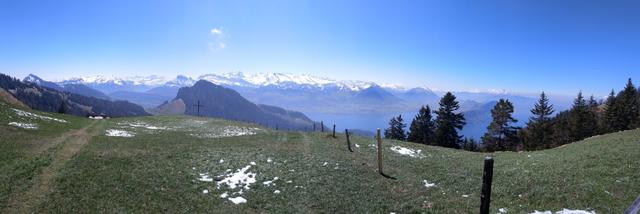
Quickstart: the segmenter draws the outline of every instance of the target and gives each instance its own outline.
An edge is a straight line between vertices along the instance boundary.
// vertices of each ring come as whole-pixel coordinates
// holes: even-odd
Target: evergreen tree
[[[513,104],[509,101],[501,98],[491,111],[492,121],[489,125],[485,134],[482,138],[483,145],[488,151],[509,150],[513,150],[518,142],[517,137],[517,127],[511,126],[512,123],[516,123],[518,121],[512,117],[514,110]]]
[[[478,144],[476,140],[472,138],[471,139],[465,138],[464,139],[461,146],[463,150],[477,152],[475,151],[479,151]]]
[[[611,114],[610,122],[606,125],[612,129],[609,131],[618,131],[632,129],[637,127],[640,123],[640,116],[638,96],[638,91],[635,87],[630,79],[629,79],[624,89],[617,96],[612,106],[607,115]]]
[[[433,144],[434,126],[434,122],[431,115],[431,109],[428,105],[426,106],[422,106],[418,113],[415,117],[411,123],[409,132],[407,140],[412,142],[431,145]]]
[[[597,108],[599,105],[598,101],[597,101],[593,95],[591,95],[587,103],[587,106],[592,109],[595,108]]]
[[[529,122],[527,123],[527,127],[524,134],[525,142],[524,147],[528,150],[535,150],[539,149],[550,148],[553,133],[553,129],[551,121],[551,116],[554,112],[553,105],[549,104],[549,100],[544,92],[542,92],[538,101],[534,106],[534,108],[530,110],[533,116],[529,118]]]
[[[573,141],[571,136],[570,125],[570,111],[562,111],[555,116],[552,120],[552,142],[549,146],[549,148],[560,146]]]
[[[605,103],[604,115],[603,116],[602,121],[605,133],[606,132],[614,132],[616,128],[612,125],[615,124],[616,114],[617,110],[614,109],[618,106],[615,105],[616,99],[616,95],[614,90],[612,89]]]
[[[385,129],[384,134],[386,139],[392,139],[404,141],[406,140],[406,134],[404,130],[406,126],[403,121],[403,120],[400,114],[398,117],[394,117],[390,120],[389,124],[389,128]]]
[[[434,134],[434,139],[437,145],[445,147],[454,148],[460,149],[461,136],[458,135],[458,130],[462,129],[465,124],[464,116],[460,113],[455,113],[460,107],[458,101],[456,101],[456,97],[450,92],[447,92],[441,99],[439,103],[439,109],[435,112],[437,116],[435,122],[436,126],[436,130]]]
[[[595,130],[593,134],[591,135],[603,134],[601,133],[606,133],[606,128],[605,124],[603,120],[604,116],[604,111],[602,107],[601,107],[603,103],[602,100],[599,101],[595,99],[596,98],[592,95],[591,95],[587,103],[591,116],[594,117],[595,124],[594,125]]]
[[[58,113],[61,114],[66,114],[67,112],[67,110],[66,101],[63,99],[58,109]]]
[[[584,98],[581,91],[579,92],[576,98],[570,111],[569,129],[571,134],[571,141],[581,140],[587,137],[593,136],[597,133],[598,127],[597,123],[596,116],[590,108],[587,102]]]

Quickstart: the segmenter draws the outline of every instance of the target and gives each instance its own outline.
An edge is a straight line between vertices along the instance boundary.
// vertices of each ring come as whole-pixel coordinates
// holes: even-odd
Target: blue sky
[[[181,74],[196,76],[206,73],[221,73],[230,71],[304,73],[340,79],[353,79],[421,86],[447,90],[502,89],[518,92],[537,92],[542,90],[558,94],[575,94],[579,89],[588,94],[604,95],[612,88],[620,89],[629,77],[640,81],[640,1],[539,0],[453,1],[418,0],[414,1],[331,1],[265,1],[159,1],[127,0],[97,1],[91,0],[65,1],[2,0],[0,4],[0,72],[21,77],[33,72],[48,79],[100,74],[123,76],[156,74],[169,77]]]

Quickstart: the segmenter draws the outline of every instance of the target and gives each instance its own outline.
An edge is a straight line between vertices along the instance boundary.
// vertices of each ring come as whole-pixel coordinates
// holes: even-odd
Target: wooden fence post
[[[324,127],[323,122],[322,120],[320,124],[321,126],[321,132],[324,132]]]
[[[351,147],[350,141],[350,137],[348,129],[345,129],[346,139],[348,147],[348,149],[350,152],[354,152],[353,151]]]
[[[377,143],[377,152],[378,166],[378,170],[380,174],[384,175],[383,171],[382,158],[382,142],[380,133],[380,129],[378,128],[376,133]]]
[[[316,130],[316,125],[314,121],[313,123],[313,132],[317,131]]]
[[[492,157],[485,157],[484,162],[483,178],[482,183],[481,201],[480,214],[489,214],[490,204],[490,200],[492,184],[493,166],[494,161],[493,161]]]
[[[332,137],[335,138],[336,138],[335,134],[335,130],[336,126],[337,125],[333,124],[333,130]]]

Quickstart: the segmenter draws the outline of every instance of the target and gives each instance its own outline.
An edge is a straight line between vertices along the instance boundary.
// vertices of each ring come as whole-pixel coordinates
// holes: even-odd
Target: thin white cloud
[[[211,29],[210,32],[213,36],[222,36],[223,34],[223,32],[221,28],[216,28],[218,27]]]
[[[227,44],[225,40],[227,36],[224,32],[221,27],[215,27],[210,30],[211,37],[212,35],[212,40],[208,42],[208,46],[210,50],[215,51],[217,51],[226,48]]]
[[[209,42],[208,44],[208,48],[212,51],[216,51],[224,49],[226,47],[226,43],[222,42]]]

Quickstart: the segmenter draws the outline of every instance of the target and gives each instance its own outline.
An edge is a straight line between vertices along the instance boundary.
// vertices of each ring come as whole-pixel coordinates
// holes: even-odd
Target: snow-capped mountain
[[[121,78],[121,77],[108,76],[100,75],[94,76],[75,77],[63,80],[61,83],[66,84],[71,83],[75,84],[96,85],[102,84],[125,85],[137,85],[154,86],[158,86],[163,84],[167,82],[166,78],[159,76],[155,75],[145,76],[137,76]]]
[[[103,93],[99,91],[82,84],[73,84],[69,83],[69,84],[60,85],[56,83],[44,80],[41,78],[33,74],[29,74],[28,76],[23,79],[23,82],[28,82],[33,83],[40,86],[49,88],[54,89],[59,91],[68,92],[81,95],[88,97],[93,97],[106,100],[111,100],[108,96]]]
[[[265,73],[259,73],[247,74],[240,72],[232,72],[234,73],[210,74],[201,75],[198,79],[206,80],[213,83],[226,86],[245,87],[252,87],[256,88],[263,87],[274,87],[282,89],[291,89],[300,88],[324,90],[325,89],[335,89],[342,90],[359,91],[370,87],[376,83],[371,82],[359,81],[339,81],[324,77],[319,77],[306,74]]]
[[[23,79],[23,82],[28,82],[33,83],[40,86],[51,88],[56,90],[63,91],[63,88],[59,85],[53,82],[51,82],[44,80],[41,78],[33,74],[29,74],[28,76]]]
[[[25,82],[29,82],[34,83],[38,85],[40,85],[41,84],[43,80],[39,77],[33,74],[30,74],[22,80]]]
[[[164,77],[156,75],[144,76],[120,77],[97,75],[95,76],[89,76],[69,78],[59,82],[60,85],[75,84],[82,84],[101,91],[106,94],[109,94],[120,91],[140,92],[144,92],[153,88],[161,86],[171,81],[168,80]]]
[[[176,78],[170,81],[164,83],[164,86],[173,87],[189,87],[194,85],[196,81],[193,78],[182,75],[178,75]]]

